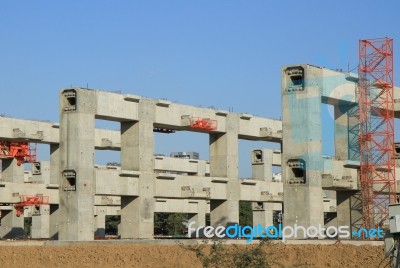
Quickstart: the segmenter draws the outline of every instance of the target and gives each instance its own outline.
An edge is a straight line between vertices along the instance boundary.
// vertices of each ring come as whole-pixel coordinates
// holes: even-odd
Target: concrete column
[[[254,202],[252,203],[253,213],[253,226],[255,226],[259,224],[264,227],[267,226],[272,226],[273,224],[273,219],[274,205],[273,203],[261,202]]]
[[[59,169],[60,163],[59,144],[50,144],[50,167],[51,165],[50,174],[50,184],[59,184],[60,174],[60,167]]]
[[[188,216],[188,221],[189,223],[194,222],[196,223],[191,226],[196,228],[200,226],[205,226],[206,224],[207,203],[205,200],[204,200],[199,200],[198,202],[198,206],[197,213],[190,213]]]
[[[324,222],[325,228],[332,226],[338,226],[337,223],[337,212],[326,212],[328,213],[324,213]],[[330,190],[324,190],[324,196],[325,194],[327,198],[331,199],[336,200],[336,204],[337,202],[336,195],[336,191]]]
[[[98,213],[95,217],[95,237],[104,238],[105,238],[105,230],[106,224],[105,222],[106,218],[106,214],[102,214]]]
[[[357,107],[355,104],[350,104],[348,101],[343,100],[338,102],[334,105],[335,125],[334,129],[335,133],[335,154],[338,159],[343,160],[350,160],[359,161],[359,140],[358,142],[359,134],[358,105]]]
[[[323,201],[321,179],[323,167],[322,156],[322,131],[321,108],[321,80],[323,76],[323,70],[306,65],[285,67],[284,66],[282,74],[282,113],[283,135],[282,168],[282,177],[284,180],[284,211],[283,220],[285,226],[292,226],[295,224],[303,226],[324,226]]]
[[[228,114],[226,118],[226,133],[215,133],[210,134],[210,176],[228,178],[229,180],[226,185],[227,189],[227,200],[210,200],[210,218],[212,226],[226,226],[239,223],[239,210],[240,188],[240,182],[238,179],[238,142],[239,122],[240,118],[236,115]]]
[[[32,215],[31,238],[43,239],[46,238],[44,239],[50,238],[50,205],[43,205],[39,207],[39,214],[37,215]]]
[[[22,214],[19,218],[16,215],[15,210],[2,210],[1,212],[0,231],[0,238],[7,239],[21,238],[25,235],[24,226],[24,218]]]
[[[191,228],[195,228],[196,229],[199,227],[204,227],[207,225],[206,224],[207,202],[204,200],[198,201],[198,206],[197,213],[189,213],[188,216],[188,222],[189,224],[194,222],[195,223],[191,225]],[[193,238],[196,236],[195,231],[187,235]],[[204,237],[203,228],[199,233],[199,237]]]
[[[154,190],[154,179],[153,175],[140,174],[140,181],[140,197],[121,196],[121,222],[120,226],[121,230],[120,234],[122,239],[143,239],[141,238],[149,239],[153,238],[154,228],[154,211],[155,203],[153,190]]]
[[[23,183],[24,183],[24,167],[23,165],[19,166],[17,164],[17,160],[15,159],[3,159],[2,162],[2,181],[6,182]]]
[[[361,192],[357,191],[337,191],[337,222],[338,226],[349,226],[351,229],[351,231],[358,230],[362,225],[362,207]]]
[[[251,157],[252,161],[252,178],[255,180],[261,180],[272,181],[272,170],[273,154],[273,150],[271,149],[261,149],[259,150],[253,150],[252,153]]]
[[[50,218],[49,237],[51,239],[56,240],[58,239],[59,225],[60,220],[61,216],[61,211],[58,204],[50,204]]]
[[[96,102],[97,100],[95,91],[79,89],[65,90],[61,92],[61,103],[60,146],[59,150],[60,156],[60,166],[61,174],[59,195],[60,193],[60,203],[59,240],[71,240],[86,241],[95,239],[93,230],[94,222],[94,204],[95,182],[94,170],[95,136],[94,137]]]
[[[143,238],[153,238],[154,228],[154,210],[155,206],[154,191],[154,135],[153,131],[155,115],[155,102],[141,99],[139,105],[139,122],[125,122],[121,123],[121,171],[140,171],[138,182],[139,186],[139,197],[127,196],[121,196],[121,216],[120,233],[122,239]]]
[[[226,118],[226,133],[210,133],[210,172],[211,176],[216,177],[226,177],[232,179],[238,179],[238,142],[239,122],[240,118],[236,115],[228,114]]]
[[[60,185],[61,174],[60,169],[60,144],[50,144],[50,166],[51,164],[50,173],[50,184],[55,184]],[[50,228],[49,235],[50,239],[57,240],[58,238],[59,227],[61,210],[58,204],[50,204]]]

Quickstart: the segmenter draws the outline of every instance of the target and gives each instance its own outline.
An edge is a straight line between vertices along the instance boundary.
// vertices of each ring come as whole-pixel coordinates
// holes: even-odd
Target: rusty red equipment
[[[16,210],[16,216],[19,217],[23,214],[24,207],[30,206],[34,206],[38,207],[41,205],[47,205],[49,202],[49,197],[47,196],[38,195],[34,196],[20,196],[20,202],[14,205],[14,207]]]
[[[217,128],[217,120],[214,120],[209,118],[205,118],[193,117],[195,118],[190,118],[190,127],[195,129],[210,130],[216,130]]]
[[[29,163],[36,162],[36,155],[37,145],[30,146],[29,142],[23,141],[0,141],[0,159],[9,159],[13,158],[17,159],[17,165],[19,166],[23,163]]]

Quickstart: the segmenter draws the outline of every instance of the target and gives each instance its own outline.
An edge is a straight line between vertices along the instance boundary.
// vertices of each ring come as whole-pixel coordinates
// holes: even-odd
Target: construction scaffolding
[[[16,216],[19,217],[22,215],[25,207],[33,206],[38,207],[42,205],[48,205],[49,203],[49,197],[47,196],[40,195],[37,195],[33,196],[20,196],[20,202],[14,205],[14,207],[16,211]]]
[[[190,127],[195,129],[208,130],[216,130],[218,126],[217,124],[217,120],[212,119],[208,118],[192,117],[190,119]]]
[[[395,154],[394,141],[394,98],[393,87],[394,83],[393,78],[393,39],[387,38],[379,39],[359,40],[359,65],[358,69],[359,77],[358,86],[359,90],[360,126],[360,133],[359,137],[360,147],[360,179],[362,195],[362,204],[363,226],[366,228],[373,228],[379,226],[383,226],[388,217],[388,204],[396,202]]]
[[[37,144],[35,144],[31,146],[28,142],[24,141],[8,141],[0,140],[0,159],[10,159],[14,158],[17,159],[17,165],[19,166],[24,163],[32,163],[36,161],[36,158]]]

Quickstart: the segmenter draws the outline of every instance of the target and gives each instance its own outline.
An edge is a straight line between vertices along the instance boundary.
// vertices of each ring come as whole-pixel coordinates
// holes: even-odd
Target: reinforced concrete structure
[[[50,160],[34,163],[31,171],[24,171],[23,166],[17,166],[14,159],[3,159],[0,181],[0,238],[14,238],[23,235],[24,217],[17,217],[13,206],[21,195],[38,195],[49,196],[49,204],[25,210],[25,217],[32,217],[32,238],[89,241],[105,235],[105,215],[120,215],[119,235],[123,239],[154,238],[154,212],[187,213],[190,221],[196,221],[198,226],[205,226],[205,214],[210,213],[211,225],[229,225],[239,222],[239,201],[253,201],[253,224],[272,225],[274,213],[283,211],[283,225],[346,225],[358,228],[361,223],[361,202],[359,194],[359,162],[357,104],[357,76],[310,65],[294,65],[282,67],[282,121],[220,110],[183,105],[164,100],[149,99],[129,94],[120,94],[104,91],[75,88],[62,89],[60,93],[60,124],[0,117],[0,140],[24,140],[50,145]],[[200,160],[192,153],[174,154],[170,157],[154,154],[154,131],[171,133],[175,131],[193,131],[209,136],[209,160]],[[282,144],[282,151],[262,148],[251,151],[252,179],[240,179],[238,171],[238,144],[241,139],[245,140],[270,142]],[[329,158],[322,155],[322,133],[321,102],[334,106],[335,134],[335,155]],[[95,162],[95,150],[107,150],[120,151],[121,165],[98,166]],[[121,130],[117,131],[94,128],[97,119],[119,122]],[[272,180],[272,166],[282,166],[282,180]],[[395,103],[395,116],[399,117],[400,107]],[[400,95],[396,87],[395,96]]]

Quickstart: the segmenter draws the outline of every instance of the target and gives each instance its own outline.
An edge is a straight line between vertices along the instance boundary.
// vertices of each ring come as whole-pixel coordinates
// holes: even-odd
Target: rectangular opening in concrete
[[[62,94],[62,107],[64,111],[75,111],[76,109],[76,102],[77,104],[76,96],[76,92],[74,89],[70,89],[68,90],[64,90]]]
[[[246,226],[253,226],[253,219],[252,202],[248,201],[239,201],[239,225],[243,227]]]
[[[300,75],[292,75],[294,76],[290,76],[291,81],[293,86],[303,86],[303,77]]]
[[[62,186],[64,191],[76,191],[76,172],[73,170],[65,170],[64,172],[63,170],[63,175],[62,180],[63,178]]]
[[[105,236],[108,237],[113,238],[117,238],[119,233],[118,231],[118,227],[121,222],[121,216],[119,215],[106,215],[105,218]]]
[[[273,175],[272,180],[274,182],[282,182],[282,170],[281,166],[273,166],[272,171],[273,171]]]
[[[288,177],[287,179],[289,184],[306,184],[306,162],[302,159],[289,159],[287,165],[288,173]]]
[[[161,156],[179,158],[188,158],[194,157],[194,159],[205,160],[209,160],[209,135],[201,133],[185,131],[176,131],[175,133],[167,134],[158,132],[154,133],[155,149],[155,154]],[[184,155],[186,157],[179,157]]]
[[[95,128],[102,129],[110,130],[115,131],[120,131],[121,127],[121,126],[120,122],[112,121],[108,120],[98,119],[96,117],[95,122]]]
[[[105,166],[120,166],[121,159],[120,146],[121,146],[120,141],[115,139],[120,135],[121,123],[107,120],[95,119],[95,126],[99,133],[97,138],[97,142],[98,146],[95,151],[95,164]]]
[[[299,66],[300,67],[291,67],[285,70],[285,74],[286,78],[285,80],[286,86],[285,84],[287,92],[303,91],[304,89],[304,70],[303,68]]]
[[[37,147],[37,161],[49,161],[50,159],[50,145],[48,144],[38,144]]]
[[[155,158],[154,171],[157,173],[167,173],[191,176],[210,176],[208,160],[209,158],[209,135],[207,134],[184,131],[177,131],[174,133],[169,134],[156,132],[154,134]]]
[[[296,178],[300,178],[304,177],[304,170],[301,168],[292,168],[293,173]]]
[[[31,237],[32,223],[32,217],[25,217],[24,220],[24,231],[25,235],[23,236],[27,237]]]
[[[272,152],[280,149],[280,144],[276,143],[267,142],[261,141],[252,141],[239,139],[238,167],[239,169],[239,177],[243,179],[260,179],[264,180],[272,177],[274,170],[279,173],[280,169],[273,169]],[[265,174],[262,170],[267,169],[265,168],[269,168],[268,174]],[[254,174],[255,170],[260,170],[258,175]],[[264,149],[271,149],[268,153]],[[268,167],[264,166],[268,164]]]
[[[252,154],[253,157],[252,158],[253,163],[262,163],[263,159],[263,151],[261,150],[254,150]]]
[[[120,153],[119,151],[103,150],[95,150],[95,163],[96,165],[107,166],[120,166],[121,158]]]
[[[170,213],[158,212],[154,214],[154,236],[165,236],[182,237],[187,235],[188,214],[184,213]]]
[[[273,210],[273,225],[275,226],[279,226],[277,225],[282,224],[282,211],[280,210]]]
[[[36,175],[40,175],[41,173],[41,164],[40,162],[36,162],[32,164],[32,174]]]

